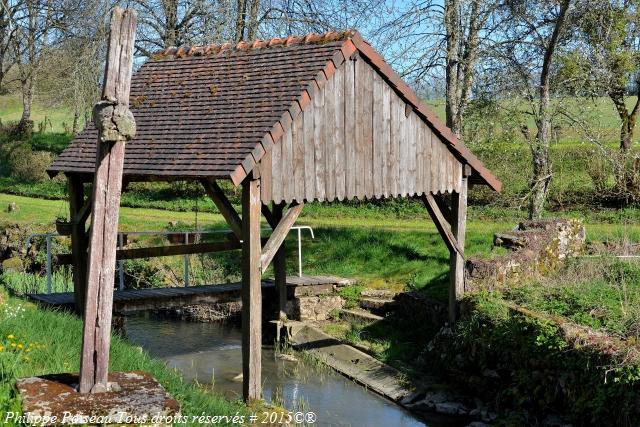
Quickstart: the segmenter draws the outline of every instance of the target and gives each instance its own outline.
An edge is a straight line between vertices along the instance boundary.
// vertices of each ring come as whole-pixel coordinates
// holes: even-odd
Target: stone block
[[[23,404],[23,417],[29,421],[24,424],[50,425],[71,424],[108,424],[112,423],[129,424],[141,424],[172,425],[172,420],[180,414],[180,406],[150,374],[140,371],[116,372],[109,374],[109,383],[116,385],[112,391],[90,394],[77,392],[76,387],[79,381],[78,375],[69,373],[55,374],[18,379],[17,385]]]

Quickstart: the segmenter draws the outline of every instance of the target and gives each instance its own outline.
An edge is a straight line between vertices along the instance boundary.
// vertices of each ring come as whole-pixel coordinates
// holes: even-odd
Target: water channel
[[[320,368],[308,362],[283,360],[277,357],[273,349],[264,348],[262,361],[264,398],[268,401],[275,400],[290,410],[314,411],[318,417],[315,426],[415,427],[427,425],[431,427],[465,425],[455,418],[435,416],[426,420],[422,420],[390,401],[362,387],[328,368]],[[130,342],[143,348],[154,357],[165,361],[169,367],[178,369],[186,380],[209,384],[217,391],[235,400],[242,394],[241,369],[241,332],[239,326],[232,322],[195,323],[159,317],[149,313],[127,316],[125,324],[126,335]]]

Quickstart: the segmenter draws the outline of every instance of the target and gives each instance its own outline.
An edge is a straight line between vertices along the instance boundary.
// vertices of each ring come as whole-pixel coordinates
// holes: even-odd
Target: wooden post
[[[243,382],[243,399],[247,401],[261,398],[261,348],[262,334],[261,255],[260,223],[261,213],[260,187],[259,180],[254,178],[253,174],[249,174],[242,185],[242,307],[242,348]]]
[[[92,201],[92,215],[89,250],[89,257],[79,389],[81,393],[95,393],[109,391],[108,370],[117,239],[118,220],[124,158],[125,142],[135,136],[135,120],[128,108],[137,15],[135,11],[115,7],[111,19],[110,34],[103,88],[102,100],[94,106],[93,120],[98,132],[96,168],[94,177]]]
[[[71,243],[73,272],[74,292],[75,309],[78,314],[82,315],[84,312],[84,305],[86,292],[87,274],[87,258],[88,236],[86,230],[86,214],[83,214],[83,207],[85,206],[84,189],[83,182],[75,176],[67,177],[69,197],[70,217],[72,226]]]
[[[287,298],[286,291],[286,252],[285,241],[283,241],[280,246],[273,259],[274,275],[274,280],[278,298],[278,320],[284,320],[286,317],[285,310]],[[274,230],[278,223],[282,220],[284,203],[273,206],[273,214],[275,225],[271,225]]]
[[[457,250],[450,249],[450,276],[449,299],[449,319],[451,326],[455,323],[458,317],[459,311],[459,304],[464,294],[464,253]],[[467,198],[468,178],[467,169],[463,164],[463,173],[462,182],[459,193],[452,193],[451,201],[451,230],[457,243],[457,247],[464,251],[466,226],[467,204]]]

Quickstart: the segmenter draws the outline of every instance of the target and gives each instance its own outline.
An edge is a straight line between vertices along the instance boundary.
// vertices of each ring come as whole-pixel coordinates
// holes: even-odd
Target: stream
[[[272,348],[262,348],[263,395],[266,401],[274,401],[290,410],[313,411],[317,416],[316,426],[327,426],[408,427],[428,425],[432,427],[466,425],[455,418],[434,415],[432,419],[421,420],[394,403],[368,390],[327,367],[319,367],[303,360],[295,362],[279,359]],[[233,322],[194,323],[160,317],[149,313],[140,313],[127,316],[125,324],[126,336],[131,343],[142,347],[152,356],[166,362],[169,367],[178,369],[187,380],[213,385],[214,389],[232,399],[238,399],[242,394],[242,379],[237,377],[241,372],[241,329]]]

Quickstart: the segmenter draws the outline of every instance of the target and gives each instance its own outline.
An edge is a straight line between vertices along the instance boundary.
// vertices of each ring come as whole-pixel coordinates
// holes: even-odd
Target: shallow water
[[[459,420],[435,416],[425,422],[416,418],[407,411],[375,393],[369,391],[328,368],[320,368],[304,362],[292,362],[278,359],[273,350],[265,348],[262,353],[263,393],[265,399],[270,402],[274,396],[290,410],[314,411],[318,417],[315,426],[365,426],[369,427],[384,426],[411,427],[428,425],[432,427],[459,425]],[[194,323],[161,318],[146,313],[127,317],[125,327],[129,341],[146,349],[152,356],[165,360],[170,367],[179,369],[186,379],[214,385],[214,389],[233,399],[241,397],[242,391],[242,378],[236,378],[241,372],[241,332],[238,326],[230,322]]]

